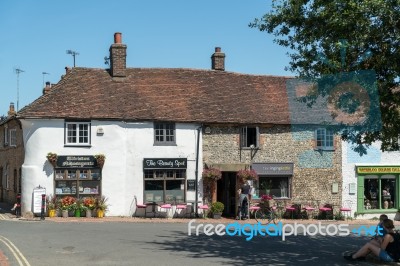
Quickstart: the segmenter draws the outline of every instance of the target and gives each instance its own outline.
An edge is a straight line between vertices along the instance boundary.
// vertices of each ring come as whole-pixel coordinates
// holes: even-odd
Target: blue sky
[[[65,72],[65,66],[73,66],[73,59],[71,55],[66,54],[66,50],[73,50],[79,53],[76,59],[76,66],[84,67],[109,68],[104,63],[104,57],[108,55],[114,32],[122,32],[122,42],[127,45],[127,67],[154,67],[210,69],[211,64],[210,57],[216,46],[220,46],[226,55],[225,67],[227,71],[253,74],[293,76],[283,69],[289,64],[287,50],[273,43],[273,36],[248,27],[249,23],[265,14],[271,7],[271,0],[240,1],[236,0],[205,0],[199,1],[177,0],[115,1],[95,0],[82,0],[56,1],[52,0],[20,1],[5,0],[0,2],[0,77],[1,81],[0,114],[7,114],[10,102],[14,102],[17,108],[17,76],[14,70],[18,68],[24,70],[19,76],[19,109],[30,103],[42,94],[43,80],[57,83]],[[51,73],[43,76],[43,72]]]

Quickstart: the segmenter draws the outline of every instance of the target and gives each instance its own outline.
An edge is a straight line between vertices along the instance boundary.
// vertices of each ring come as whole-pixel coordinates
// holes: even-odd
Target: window
[[[173,123],[154,123],[154,139],[155,145],[172,145],[176,143],[175,140],[175,124]]]
[[[8,144],[8,137],[9,139],[8,134],[8,128],[7,125],[4,129],[4,146],[7,146]]]
[[[17,192],[18,187],[17,180],[17,169],[14,169],[14,181],[13,186],[14,192],[16,192],[17,194],[18,190]]]
[[[315,131],[316,143],[316,149],[320,150],[334,150],[334,134],[332,130],[331,130],[320,128]]]
[[[144,170],[144,202],[160,202],[173,203],[185,202],[185,188],[186,170],[179,169],[173,170],[169,170],[159,169],[157,170]]]
[[[290,190],[290,178],[288,177],[273,177],[261,176],[259,177],[258,186],[255,184],[256,189],[258,187],[258,193],[259,197],[262,197],[264,195],[268,195],[272,196],[276,198],[289,198],[290,196],[289,194]]]
[[[60,168],[54,170],[55,195],[61,197],[65,195],[70,195],[76,197],[97,196],[101,196],[101,171],[99,168],[81,169],[58,169]]]
[[[90,145],[90,130],[91,126],[89,122],[66,122],[65,125],[65,144],[68,145]]]
[[[9,174],[8,176],[9,167],[7,164],[6,167],[4,174],[5,179],[6,183],[6,184],[5,188],[8,189],[9,189],[9,184],[10,186],[9,181]]]
[[[396,189],[397,185],[396,176],[387,174],[385,175],[366,175],[364,178],[364,210],[389,209],[397,209],[396,202]]]
[[[259,131],[258,127],[245,127],[241,128],[241,134],[240,138],[241,146],[242,148],[259,147],[259,141],[258,143],[259,135]]]
[[[16,129],[10,129],[10,146],[15,147],[17,146],[17,138]]]

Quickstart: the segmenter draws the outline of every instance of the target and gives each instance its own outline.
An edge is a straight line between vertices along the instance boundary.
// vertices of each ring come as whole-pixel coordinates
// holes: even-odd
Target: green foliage
[[[212,202],[211,211],[213,214],[218,213],[222,213],[224,209],[224,204],[221,202],[214,202],[213,204]]]
[[[319,78],[323,75],[336,74],[342,72],[356,72],[360,70],[375,70],[382,118],[382,129],[378,132],[369,132],[363,136],[355,131],[343,133],[341,138],[350,140],[356,145],[355,150],[360,153],[365,153],[365,144],[369,144],[377,140],[382,140],[381,150],[399,150],[398,132],[400,132],[400,110],[399,106],[400,98],[399,80],[400,68],[400,51],[399,47],[400,33],[400,2],[396,0],[334,0],[330,1],[312,0],[273,0],[271,10],[261,18],[254,21],[250,26],[274,35],[274,41],[279,45],[290,49],[289,55],[291,60],[287,70],[297,73],[301,78],[307,77],[314,80]],[[318,88],[320,94],[324,93]]]

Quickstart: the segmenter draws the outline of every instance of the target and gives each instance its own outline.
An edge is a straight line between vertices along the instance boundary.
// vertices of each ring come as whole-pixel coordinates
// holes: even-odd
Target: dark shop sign
[[[293,163],[253,163],[252,165],[252,169],[256,171],[258,175],[282,176],[292,176],[293,174]]]
[[[143,162],[143,169],[186,169],[187,167],[187,159],[185,158],[167,158],[169,159],[161,158],[145,158]]]
[[[92,168],[97,167],[97,162],[94,156],[77,156],[73,155],[75,156],[58,156],[57,161],[57,167],[68,168]]]

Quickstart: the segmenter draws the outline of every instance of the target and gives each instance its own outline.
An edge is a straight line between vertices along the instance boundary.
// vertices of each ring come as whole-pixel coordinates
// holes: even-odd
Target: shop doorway
[[[224,210],[223,215],[226,217],[235,217],[236,215],[236,172],[222,172],[222,177],[217,183],[217,201],[221,201],[224,205]]]

